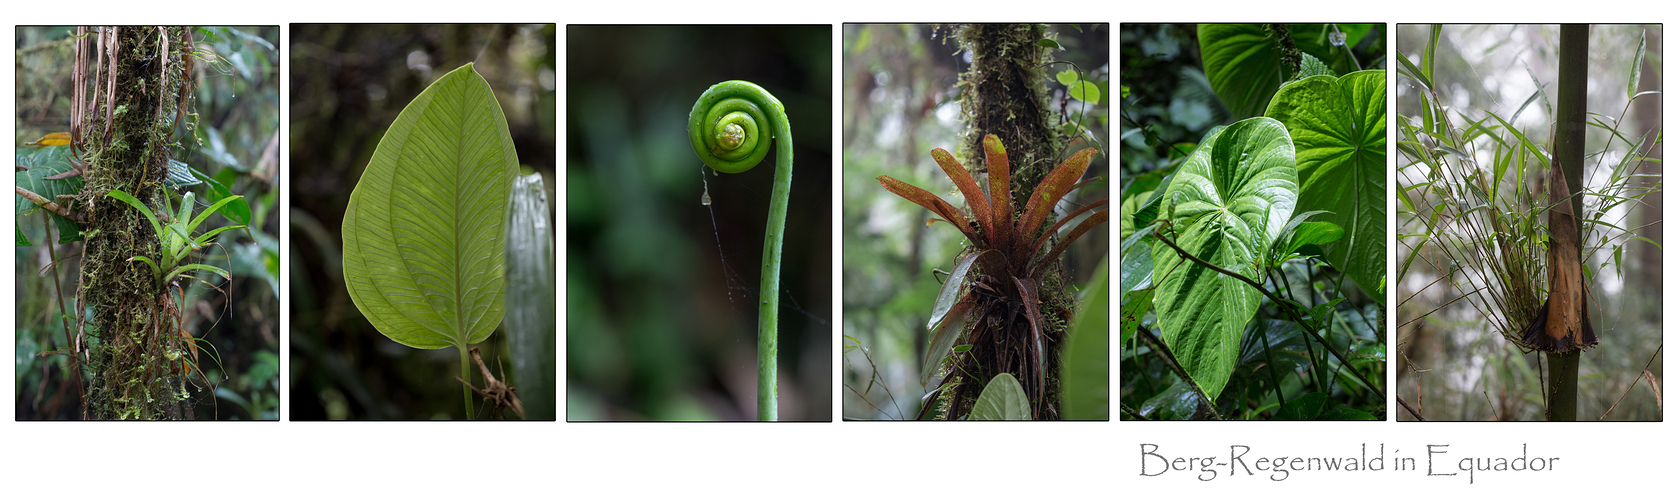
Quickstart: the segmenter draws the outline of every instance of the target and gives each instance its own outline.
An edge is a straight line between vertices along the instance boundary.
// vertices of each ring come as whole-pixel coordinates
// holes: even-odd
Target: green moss
[[[1035,24],[985,24],[961,26],[955,36],[973,60],[960,81],[963,120],[968,124],[959,153],[963,164],[979,173],[985,164],[981,139],[990,133],[998,136],[1008,154],[1015,216],[1028,204],[1031,193],[1057,164],[1065,140],[1052,125],[1053,111],[1048,104],[1047,69],[1050,53],[1036,43],[1049,36],[1047,26]],[[978,308],[995,312],[983,315],[996,323],[988,325],[989,339],[975,343],[960,376],[978,383],[962,384],[942,393],[938,408],[946,417],[950,411],[959,417],[970,413],[986,382],[1002,371],[1014,372],[1022,380],[1034,380],[1023,375],[1035,363],[1030,328],[1023,313],[999,311],[1020,307],[1019,301],[981,300]],[[1043,419],[1058,419],[1060,384],[1060,355],[1074,301],[1067,290],[1068,279],[1058,264],[1039,283],[1044,382],[1040,399],[1031,402]]]
[[[91,82],[115,91],[115,95],[92,98],[93,111],[79,126],[88,138],[82,150],[86,184],[77,202],[90,208],[88,230],[99,234],[85,243],[79,296],[93,311],[85,321],[100,328],[91,328],[89,363],[91,370],[87,399],[89,417],[97,419],[157,419],[191,414],[176,407],[185,399],[170,387],[170,367],[162,354],[178,339],[179,315],[144,264],[128,260],[137,254],[156,258],[158,241],[148,222],[134,208],[102,198],[112,189],[120,189],[156,206],[166,193],[161,187],[174,152],[170,147],[175,111],[189,87],[178,72],[172,71],[167,81],[155,81],[162,61],[177,64],[190,46],[184,41],[185,28],[119,27],[119,53],[104,55],[117,61],[114,82]],[[169,54],[162,53],[163,37],[168,37]]]
[[[962,114],[968,124],[960,154],[964,164],[976,170],[984,166],[982,140],[986,134],[997,134],[1007,151],[1012,169],[1014,206],[1021,209],[1029,199],[1030,192],[1058,162],[1059,146],[1063,141],[1058,131],[1049,125],[1052,114],[1048,102],[1046,63],[1050,62],[1048,50],[1037,45],[1037,41],[1048,37],[1047,26],[1039,24],[978,24],[962,26],[956,33],[956,38],[972,56],[972,64],[957,83],[961,90]]]

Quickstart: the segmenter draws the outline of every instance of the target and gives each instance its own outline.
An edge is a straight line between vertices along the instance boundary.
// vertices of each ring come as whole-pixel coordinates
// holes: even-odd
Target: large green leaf
[[[554,255],[555,238],[552,224],[549,219],[549,205],[541,174],[534,173],[517,179],[512,186],[506,253],[507,295],[506,331],[513,364],[513,377],[525,410],[525,417],[530,420],[553,420],[556,416],[555,392],[556,374],[556,273]]]
[[[1143,239],[1152,233],[1155,226],[1148,226],[1124,238],[1121,247],[1120,286],[1121,300],[1121,315],[1120,344],[1127,343],[1146,312],[1151,306],[1153,269],[1152,265],[1151,248]]]
[[[30,190],[48,200],[64,204],[57,196],[79,194],[84,184],[84,177],[79,175],[61,179],[46,179],[53,176],[75,169],[70,162],[70,146],[48,146],[44,147],[19,147],[15,154],[16,165],[31,168],[25,171],[15,172],[15,186]],[[57,214],[50,214],[59,232],[59,244],[65,244],[82,240],[80,224]],[[16,215],[21,216],[32,213],[41,207],[19,195],[15,195]]]
[[[1064,350],[1062,403],[1063,409],[1062,417],[1067,420],[1107,420],[1109,416],[1109,294],[1110,285],[1107,260],[1103,259],[1096,272],[1079,309],[1077,322],[1072,331],[1072,336]]]
[[[210,176],[190,167],[183,163],[181,167],[187,169],[187,174],[196,180],[207,185],[206,193],[209,202],[213,202],[236,197],[228,187],[227,183]],[[221,207],[217,210],[230,220],[242,225],[250,225],[251,210],[247,201],[241,198]],[[171,179],[175,177],[175,171],[172,162]],[[221,172],[237,174],[234,170],[228,169]]]
[[[1342,226],[1346,236],[1339,241],[1322,245],[1328,261],[1347,275],[1369,295],[1381,296],[1380,284],[1386,270],[1386,74],[1383,69],[1357,72],[1338,78],[1322,76],[1307,78],[1287,85],[1278,91],[1265,114],[1286,125],[1294,143],[1301,187],[1298,209],[1328,211],[1318,219]]]
[[[1281,58],[1282,50],[1279,42],[1263,24],[1200,24],[1197,29],[1204,72],[1219,99],[1237,120],[1262,115],[1271,97],[1287,77],[1290,69],[1285,68]]]
[[[518,161],[504,115],[487,82],[468,64],[441,77],[411,102],[386,132],[352,193],[343,224],[345,283],[356,306],[379,331],[396,342],[423,349],[466,346],[487,339],[503,317],[503,257],[507,199]]]
[[[1174,379],[1173,384],[1162,391],[1154,395],[1142,403],[1137,409],[1142,416],[1156,420],[1188,420],[1194,418],[1200,411],[1200,399],[1195,393],[1192,386],[1179,379]]]
[[[1327,396],[1320,392],[1312,392],[1290,400],[1278,410],[1275,420],[1317,420],[1330,403]]]
[[[1205,137],[1200,146],[1178,171],[1168,188],[1160,212],[1171,220],[1170,229],[1156,231],[1199,259],[1258,281],[1264,280],[1257,264],[1265,257],[1294,211],[1298,193],[1293,145],[1283,124],[1272,119],[1260,117],[1240,121]],[[1164,341],[1193,379],[1210,397],[1216,400],[1236,365],[1243,328],[1257,310],[1262,293],[1244,282],[1183,258],[1164,242],[1153,245],[1154,303]]]
[[[1032,420],[1026,395],[1021,385],[1015,377],[1008,373],[1000,373],[991,380],[982,391],[969,418],[971,420]]]

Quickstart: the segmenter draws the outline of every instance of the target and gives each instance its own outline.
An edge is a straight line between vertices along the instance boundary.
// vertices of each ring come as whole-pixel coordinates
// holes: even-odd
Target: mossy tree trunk
[[[979,24],[962,26],[955,36],[972,57],[970,66],[960,78],[962,112],[968,124],[960,153],[963,164],[974,170],[975,177],[986,169],[982,141],[986,135],[996,135],[1005,148],[1011,168],[1011,197],[1016,219],[1027,204],[1031,192],[1058,163],[1065,142],[1051,123],[1053,116],[1046,84],[1050,51],[1037,45],[1038,41],[1048,37],[1048,27],[1040,24]],[[1031,351],[1026,344],[1030,338],[1030,326],[1022,315],[1013,315],[1015,321],[996,330],[1005,333],[972,348],[978,359],[995,361],[978,363],[961,386],[946,418],[955,418],[970,413],[975,401],[987,383],[998,374],[1008,372],[1031,385]],[[1072,298],[1065,290],[1068,280],[1063,269],[1056,265],[1039,282],[1043,337],[1043,371],[1048,375],[1040,397],[1032,393],[1031,407],[1037,419],[1058,419],[1060,354],[1072,308]]]
[[[154,213],[164,214],[168,163],[178,146],[174,132],[181,110],[189,104],[192,43],[187,27],[85,27],[78,42],[72,130],[73,140],[86,183],[77,204],[86,208],[84,261],[78,298],[78,355],[87,361],[91,374],[82,416],[89,419],[193,419],[183,363],[187,347],[181,336],[175,296],[180,289],[158,283],[151,268],[130,258],[144,255],[160,263],[158,237],[140,211],[106,196],[112,190],[122,190],[149,204]]]

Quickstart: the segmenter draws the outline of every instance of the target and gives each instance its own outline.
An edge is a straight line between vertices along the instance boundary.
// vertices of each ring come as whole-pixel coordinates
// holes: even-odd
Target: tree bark
[[[960,153],[963,163],[977,175],[986,164],[982,140],[987,135],[997,135],[1007,153],[1010,167],[1010,194],[1016,218],[1026,205],[1033,190],[1060,161],[1061,136],[1050,124],[1053,111],[1048,102],[1046,65],[1049,61],[1047,50],[1036,44],[1047,36],[1048,27],[1040,24],[975,24],[963,26],[956,36],[972,57],[970,66],[961,79],[962,110],[968,125]],[[1068,321],[1044,321],[1041,350],[1044,387],[1028,389],[1034,416],[1043,420],[1058,419],[1060,355]],[[1072,301],[1063,289],[1070,279],[1058,265],[1044,276],[1038,285],[1042,318],[1069,318]],[[967,379],[947,419],[968,413],[972,402],[992,378],[1007,369],[982,363],[980,368]],[[1033,377],[1024,373],[1014,374],[1031,387]],[[1030,349],[1014,346],[1026,353]]]
[[[85,164],[86,186],[77,201],[90,209],[77,309],[90,308],[92,313],[78,322],[78,357],[84,357],[92,370],[82,416],[88,419],[193,419],[182,358],[187,348],[180,334],[179,315],[166,284],[160,284],[149,266],[130,259],[144,255],[159,263],[159,242],[150,222],[138,210],[106,196],[111,190],[121,190],[150,205],[154,214],[163,212],[164,198],[171,194],[163,185],[175,147],[173,133],[184,96],[190,98],[191,40],[185,27],[127,26],[89,29],[78,45],[75,109],[84,115],[71,126],[78,160]]]

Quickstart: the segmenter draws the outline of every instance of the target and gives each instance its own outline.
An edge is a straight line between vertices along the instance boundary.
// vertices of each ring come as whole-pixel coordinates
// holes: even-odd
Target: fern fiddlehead
[[[701,95],[690,114],[688,127],[690,142],[696,153],[705,163],[720,172],[739,173],[753,168],[767,156],[772,138],[777,146],[776,165],[762,261],[758,326],[758,421],[777,421],[777,322],[781,252],[791,183],[793,146],[788,119],[781,103],[763,88],[750,82],[734,80],[715,84]]]

